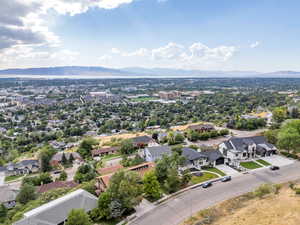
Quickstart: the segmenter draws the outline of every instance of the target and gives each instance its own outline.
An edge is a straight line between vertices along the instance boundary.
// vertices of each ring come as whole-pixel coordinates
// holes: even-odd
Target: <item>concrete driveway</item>
[[[280,166],[284,166],[289,165],[295,162],[294,161],[294,160],[289,159],[279,155],[272,155],[274,156],[264,157],[262,159],[268,162],[273,165]]]
[[[237,176],[241,174],[236,170],[226,165],[217,165],[216,168],[224,172],[226,175],[234,177],[235,176]]]
[[[1,172],[0,175],[0,186],[3,185],[4,185],[5,181],[5,176],[4,172]]]

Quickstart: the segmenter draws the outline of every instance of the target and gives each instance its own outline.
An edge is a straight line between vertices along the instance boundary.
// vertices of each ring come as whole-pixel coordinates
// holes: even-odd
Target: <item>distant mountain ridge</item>
[[[119,70],[102,67],[92,67],[72,66],[65,66],[63,67],[48,67],[36,68],[16,69],[12,69],[0,70],[0,75],[92,75],[111,74],[123,74],[123,72]]]
[[[129,76],[142,77],[154,76],[161,77],[165,76],[168,77],[237,77],[275,77],[300,78],[300,72],[294,71],[278,71],[270,73],[262,73],[254,71],[220,71],[198,70],[173,69],[165,68],[148,68],[136,67],[117,69],[102,67],[73,66],[64,66],[60,67],[50,67],[32,68],[20,69],[14,68],[10,69],[0,70],[0,75],[29,75],[34,77],[35,75],[44,76],[48,76],[52,75],[59,76],[70,76],[70,77],[78,75],[82,76],[89,75],[97,76],[102,77],[100,76],[131,77]]]

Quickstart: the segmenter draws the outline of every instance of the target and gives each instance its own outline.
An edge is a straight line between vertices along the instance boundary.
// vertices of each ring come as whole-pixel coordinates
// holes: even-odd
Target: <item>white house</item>
[[[227,163],[230,165],[238,167],[241,161],[249,160],[265,156],[270,156],[277,153],[277,148],[273,145],[267,142],[265,138],[262,136],[256,136],[254,137],[246,137],[238,138],[234,137],[220,144],[219,147],[220,152],[224,155],[225,159],[225,163]]]

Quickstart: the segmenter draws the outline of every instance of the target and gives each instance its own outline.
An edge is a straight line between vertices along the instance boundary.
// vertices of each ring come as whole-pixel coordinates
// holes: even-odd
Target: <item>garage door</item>
[[[219,165],[224,164],[224,158],[223,157],[216,160],[216,165]]]

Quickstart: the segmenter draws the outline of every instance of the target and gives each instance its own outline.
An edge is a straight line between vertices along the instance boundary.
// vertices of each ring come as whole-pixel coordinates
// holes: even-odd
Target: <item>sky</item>
[[[235,70],[268,72],[282,70],[300,70],[300,0],[143,0],[0,0],[0,69],[11,68],[43,67],[54,66],[100,66],[113,68],[140,67],[155,68],[153,67],[207,70]]]

